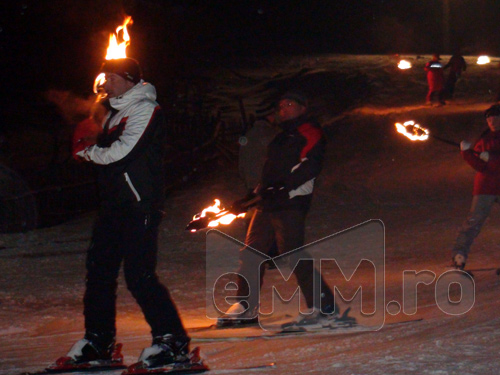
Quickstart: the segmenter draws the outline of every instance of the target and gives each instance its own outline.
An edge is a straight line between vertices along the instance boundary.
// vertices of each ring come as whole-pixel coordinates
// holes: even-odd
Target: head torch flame
[[[429,137],[429,131],[425,128],[424,128],[417,124],[413,121],[408,121],[403,124],[397,123],[396,122],[395,126],[398,132],[399,133],[405,136],[409,139],[413,141],[426,141]]]
[[[126,26],[133,23],[131,16],[128,16],[125,20],[123,24],[117,27],[115,33],[110,34],[106,57],[104,58],[108,60],[126,58],[126,49],[130,43],[130,37]],[[96,78],[94,82],[93,89],[94,93],[99,95],[98,100],[106,96],[104,92],[105,74],[101,72]],[[122,41],[118,42],[119,38]],[[119,36],[121,31],[121,37]]]
[[[126,49],[130,43],[130,37],[127,30],[127,25],[132,23],[132,19],[130,15],[125,19],[124,23],[116,28],[116,32],[114,34],[110,34],[109,40],[109,44],[107,50],[107,54],[105,58],[107,60],[123,58],[127,57],[126,53]],[[122,30],[121,37],[121,42],[118,42],[119,34]]]

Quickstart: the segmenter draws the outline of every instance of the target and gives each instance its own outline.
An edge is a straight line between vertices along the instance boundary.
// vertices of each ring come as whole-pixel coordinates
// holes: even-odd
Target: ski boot
[[[195,348],[190,354],[189,349],[190,337],[182,336],[174,336],[171,334],[165,334],[167,335],[155,337],[153,340],[152,346],[143,350],[138,360],[138,362],[130,366],[124,371],[122,375],[155,374],[165,374],[171,372],[203,372],[209,369],[203,362],[199,354],[199,347]]]
[[[460,270],[464,270],[466,262],[466,260],[465,256],[459,253],[452,258],[452,266],[457,269]]]
[[[121,353],[122,344],[115,345],[115,339],[111,335],[112,339],[103,340],[103,337],[93,333],[86,333],[85,337],[75,343],[66,356],[58,358],[54,364],[50,365],[46,370],[53,373],[80,370],[92,370],[96,369],[105,370],[117,369],[126,367],[123,363],[123,356]]]
[[[321,310],[317,308],[311,308],[303,314],[299,314],[296,319],[288,323],[282,325],[283,330],[300,330],[315,329],[319,329],[328,327],[333,328],[333,326],[337,327],[338,326],[337,322],[340,322],[342,318],[338,314],[334,304],[328,306]]]
[[[218,318],[216,326],[218,328],[227,328],[240,327],[254,324],[258,324],[257,308],[251,309],[248,308],[248,304],[245,300],[232,305],[228,310],[222,317]]]

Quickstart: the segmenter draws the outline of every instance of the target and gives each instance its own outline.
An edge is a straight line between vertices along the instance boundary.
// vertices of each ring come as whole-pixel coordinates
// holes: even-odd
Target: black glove
[[[257,197],[257,194],[251,192],[248,194],[243,198],[237,200],[232,203],[229,209],[230,213],[237,214],[247,212],[250,207],[251,207],[256,203],[250,204],[249,205],[250,201],[251,201]]]
[[[281,186],[277,185],[279,186],[271,186],[261,190],[260,193],[262,199],[267,200],[282,200],[289,199],[289,193],[285,187]]]

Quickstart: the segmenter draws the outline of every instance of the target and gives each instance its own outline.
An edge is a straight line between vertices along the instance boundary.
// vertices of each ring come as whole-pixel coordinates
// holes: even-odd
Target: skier
[[[164,197],[163,162],[165,143],[165,124],[162,110],[156,101],[155,87],[142,79],[139,63],[131,57],[106,61],[100,70],[107,77],[104,86],[111,110],[102,123],[102,131],[92,146],[80,141],[81,149],[74,150],[76,156],[95,165],[101,203],[98,219],[94,227],[86,263],[87,274],[84,298],[85,336],[75,344],[67,355],[56,362],[61,368],[103,367],[123,364],[115,358],[116,314],[116,299],[117,279],[122,261],[127,286],[141,308],[152,332],[152,346],[143,351],[137,364],[131,365],[135,372],[139,368],[146,371],[180,364],[189,368],[189,348],[190,340],[182,324],[177,310],[166,287],[161,284],[156,273],[158,228],[162,218],[162,205]]]
[[[449,68],[450,70],[446,82],[444,91],[447,99],[453,99],[453,97],[457,80],[459,79],[462,73],[466,71],[467,66],[465,60],[461,54],[460,55],[460,50],[456,50],[458,51],[450,58],[449,62],[445,65],[443,69],[445,70]]]
[[[314,324],[335,318],[338,313],[333,294],[322,278],[320,280],[321,293],[319,298],[315,298],[314,279],[318,280],[318,273],[311,261],[298,262],[305,252],[291,252],[304,245],[305,219],[311,203],[314,181],[322,167],[326,141],[321,127],[307,115],[308,100],[301,92],[286,92],[280,99],[277,114],[281,131],[269,144],[260,182],[254,193],[262,198],[258,205],[247,232],[245,246],[240,252],[240,267],[238,271],[238,281],[237,296],[241,300],[232,305],[218,321],[218,326],[224,326],[258,322],[258,290],[262,284],[265,268],[261,264],[259,273],[259,261],[253,254],[253,249],[268,255],[272,248],[272,243],[276,241],[279,254],[283,255],[290,252],[290,262],[296,265],[294,272],[309,309],[309,314],[299,315],[295,322],[298,325]],[[245,204],[240,199],[236,204]]]
[[[477,171],[474,181],[473,198],[469,214],[460,229],[454,246],[452,250],[452,265],[458,269],[464,269],[472,243],[479,233],[485,221],[489,215],[492,207],[495,202],[499,202],[500,196],[500,105],[493,105],[484,112],[489,129],[484,132],[471,149],[472,144],[466,141],[462,141],[460,145],[462,155],[465,161],[473,168]]]
[[[432,60],[426,63],[424,69],[427,73],[427,78],[429,89],[426,98],[426,104],[431,105],[434,97],[437,96],[438,102],[438,106],[441,106],[445,104],[444,97],[444,79],[443,66],[440,62],[440,58],[438,54],[433,54]]]

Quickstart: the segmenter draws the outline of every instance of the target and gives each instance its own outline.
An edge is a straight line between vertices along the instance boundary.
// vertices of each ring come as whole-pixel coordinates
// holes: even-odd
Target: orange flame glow
[[[133,23],[131,16],[129,16],[125,19],[124,23],[116,28],[116,32],[110,34],[106,57],[104,58],[107,60],[118,59],[127,57],[126,53],[126,49],[130,43],[130,37],[126,26]],[[103,98],[106,94],[102,93],[102,88],[105,82],[105,73],[100,73],[94,81],[93,89],[94,93],[98,95],[97,101]],[[120,38],[121,42],[117,42]],[[120,35],[120,30],[121,32],[121,38]]]
[[[413,141],[426,141],[429,137],[429,131],[413,121],[408,121],[403,124],[397,123],[396,122],[395,126],[398,132]]]
[[[483,56],[479,56],[477,62],[478,65],[484,65],[490,63],[491,61],[489,57],[485,55],[481,55]]]
[[[402,70],[409,69],[413,66],[411,64],[410,62],[405,60],[401,60],[398,64],[398,68]]]
[[[114,34],[110,34],[108,47],[107,50],[107,54],[105,58],[107,60],[124,58],[127,57],[126,53],[126,49],[130,42],[130,37],[127,30],[127,25],[133,23],[131,16],[129,16],[125,19],[124,23],[116,28],[116,32]],[[120,35],[120,31],[122,31],[121,36],[121,42],[117,42]]]
[[[224,225],[228,225],[233,222],[237,218],[241,218],[245,217],[246,213],[241,213],[237,215],[234,214],[225,209],[220,207],[221,203],[219,199],[214,199],[215,204],[204,209],[203,209],[201,213],[194,215],[193,220],[199,220],[211,214],[215,217],[208,223],[208,227],[216,227],[220,224]],[[196,228],[190,231],[192,232],[196,232]]]

